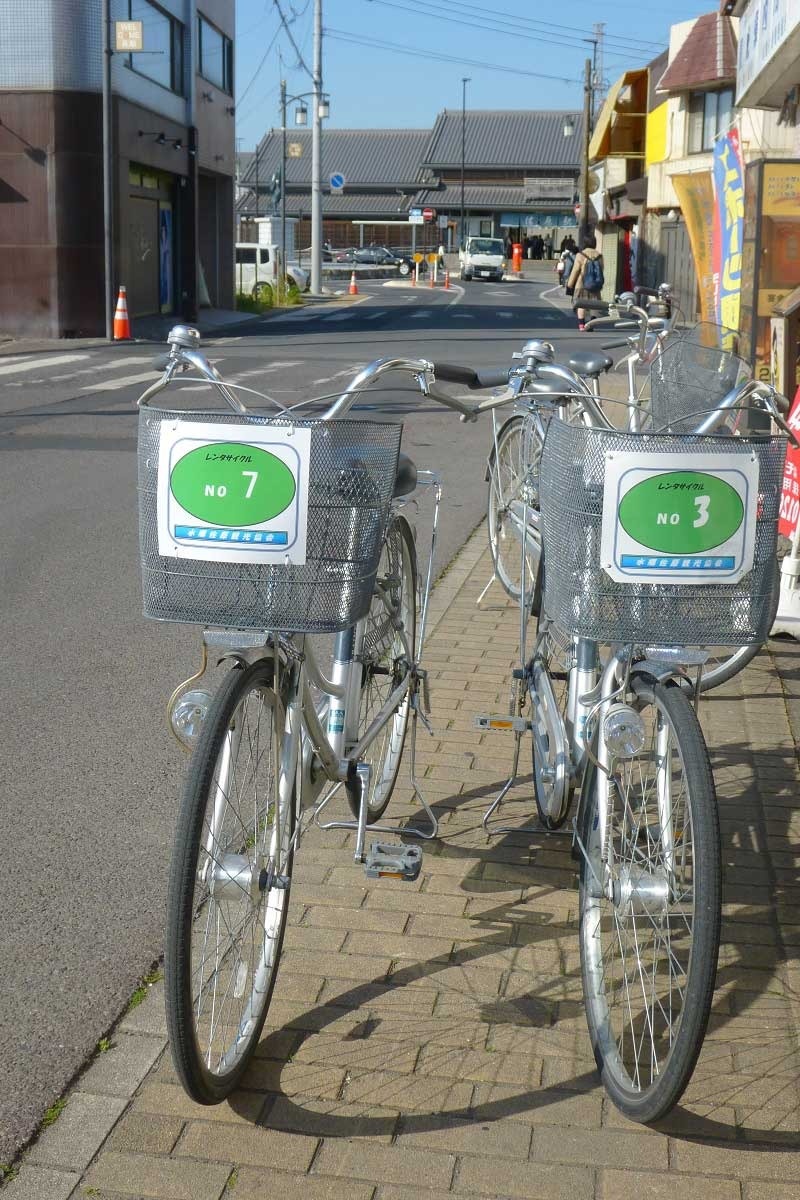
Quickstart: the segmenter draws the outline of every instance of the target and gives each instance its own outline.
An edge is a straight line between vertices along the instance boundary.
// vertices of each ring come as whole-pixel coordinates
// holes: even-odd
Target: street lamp
[[[466,84],[472,80],[468,77],[462,77],[462,112],[461,135],[461,201],[460,224],[460,245],[463,247],[465,243],[465,108]]]
[[[295,126],[306,127],[308,120],[308,107],[304,101],[311,96],[316,97],[316,92],[303,93],[293,96],[287,96],[286,81],[282,80],[280,86],[281,126],[281,257],[279,285],[279,291],[282,291],[285,274],[286,218],[286,165],[287,159],[286,138],[287,130],[286,111],[288,103],[299,102],[295,112]],[[315,107],[315,128],[319,119],[329,116],[330,108],[328,97],[322,96]],[[321,248],[314,242],[318,234],[312,222],[312,265],[314,260],[314,249],[321,256]]]

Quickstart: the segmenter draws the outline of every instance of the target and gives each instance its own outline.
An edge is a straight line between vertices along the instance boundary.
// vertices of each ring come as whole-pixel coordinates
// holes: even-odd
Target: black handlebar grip
[[[659,294],[657,290],[642,285],[638,285],[633,288],[634,294],[648,296],[654,298],[658,298]]]
[[[602,344],[601,349],[605,351],[621,348],[630,348],[630,343],[627,339],[625,340],[615,341],[610,343]]]
[[[509,367],[499,367],[497,368],[488,368],[484,370],[480,369],[477,372],[479,386],[483,388],[491,388],[507,385],[509,378]]]
[[[434,376],[442,381],[462,384],[471,387],[480,386],[477,374],[472,368],[444,363],[433,363]]]
[[[166,353],[156,357],[152,362],[153,369],[160,374],[164,372],[172,359],[171,353]]]
[[[573,299],[573,309],[581,308],[585,310],[607,312],[609,307],[607,302],[600,300],[587,298],[585,299]]]

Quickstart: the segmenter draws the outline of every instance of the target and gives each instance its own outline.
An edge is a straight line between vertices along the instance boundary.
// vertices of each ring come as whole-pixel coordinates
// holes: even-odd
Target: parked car
[[[372,244],[366,247],[349,248],[335,253],[335,261],[342,263],[351,262],[356,264],[396,266],[400,275],[408,276],[415,266],[411,254],[404,251],[396,252],[383,245]],[[422,272],[426,267],[424,262],[419,265]]]
[[[280,255],[280,247],[275,244],[267,246],[256,243],[235,243],[235,286],[238,291],[249,292],[255,297],[269,289],[274,292],[277,284],[277,266]],[[289,260],[286,265],[285,273],[288,282],[296,286],[301,292],[306,290],[309,280],[308,274],[295,260]]]
[[[464,246],[459,252],[460,276],[461,280],[470,280],[474,277],[479,278],[502,280],[506,266],[505,248],[502,240],[498,238],[482,237],[468,237]]]

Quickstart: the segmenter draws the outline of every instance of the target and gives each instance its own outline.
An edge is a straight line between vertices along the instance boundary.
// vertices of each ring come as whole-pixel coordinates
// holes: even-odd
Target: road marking
[[[388,310],[381,310],[377,312],[366,316],[365,319],[368,320],[375,320],[386,315]]]
[[[285,361],[277,361],[244,371],[236,372],[232,379],[234,381],[238,381],[260,375],[281,370],[288,369],[303,365],[300,360],[289,360]]]
[[[419,310],[412,315],[411,319],[424,319],[428,318],[432,316],[431,310]]]
[[[506,310],[500,310],[496,312],[497,316],[504,319],[511,319],[513,316],[513,312]]]
[[[146,381],[154,382],[158,373],[151,369],[145,373],[127,376],[102,383],[94,384],[81,388],[81,392],[103,392],[117,390]]]
[[[44,358],[39,357],[16,363],[4,365],[0,365],[0,375],[5,375],[36,370],[44,370],[49,367],[68,362],[86,361],[90,356],[86,354],[67,354]]]
[[[339,378],[346,376],[350,376],[355,377],[367,364],[356,363],[327,377],[322,377],[311,381],[309,387],[317,387],[334,381]]]
[[[321,318],[325,323],[330,322],[346,320],[352,318],[355,314],[351,311],[345,311],[343,312],[333,313]]]
[[[270,319],[270,324],[279,322],[283,322],[304,319],[308,319],[307,311],[302,309],[296,312],[281,314],[271,318]]]
[[[119,367],[141,364],[147,360],[147,354],[114,359],[102,363],[97,363],[89,367],[82,368],[73,372],[69,372],[49,377],[49,382],[59,382],[69,380],[81,376],[101,371],[112,370]]]
[[[471,320],[476,320],[475,315],[471,313],[457,313],[452,315],[452,319]]]

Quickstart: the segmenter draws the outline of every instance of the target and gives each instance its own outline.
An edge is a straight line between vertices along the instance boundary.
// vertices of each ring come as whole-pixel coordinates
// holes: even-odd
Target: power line
[[[412,57],[432,60],[486,69],[496,72],[549,80],[574,86],[576,81],[574,77],[552,75],[528,71],[478,60],[472,60],[455,56],[445,55],[418,48],[400,46],[396,44],[375,39],[364,38],[349,32],[326,27],[325,35],[334,39],[365,46],[370,48],[386,50],[390,52],[408,55]]]
[[[280,26],[276,31],[256,69],[246,87],[237,97],[237,106],[241,104],[261,71],[280,33]]]
[[[465,0],[440,0],[438,5],[423,4],[420,0],[411,0],[421,12],[432,16],[431,7],[437,7],[445,12],[447,20],[458,16],[462,24],[469,24],[488,32],[513,32],[515,36],[543,40],[543,32],[552,44],[558,44],[553,37],[569,39],[576,45],[582,42],[593,41],[591,37],[583,37],[572,27],[562,26],[552,22],[535,21],[502,11],[497,11],[487,14],[485,8],[469,3]],[[607,40],[612,40],[627,48],[643,53],[662,48],[662,44],[606,34]],[[367,0],[388,7],[403,7],[392,0]],[[481,16],[483,23],[476,25],[472,22],[465,21],[464,16],[468,9],[468,16]],[[532,32],[526,35],[520,31],[520,25],[528,26]],[[486,24],[488,18],[492,24]]]
[[[297,56],[299,66],[313,79],[313,73],[306,63],[290,29],[290,23],[286,18],[281,7],[280,0],[272,0],[279,14],[282,25]]]

